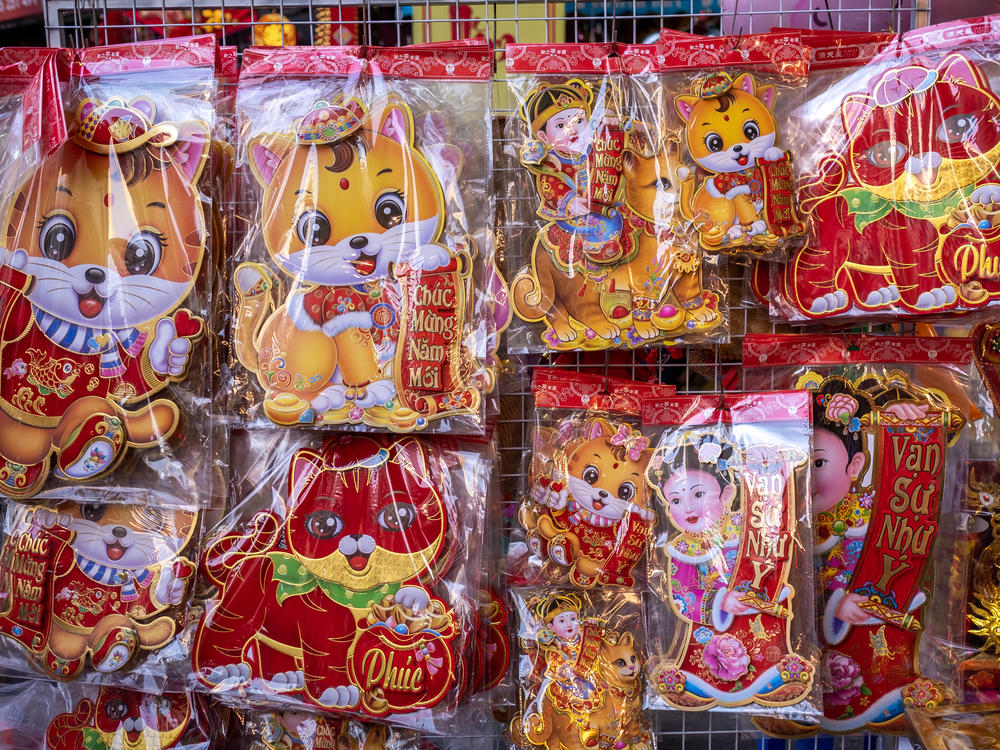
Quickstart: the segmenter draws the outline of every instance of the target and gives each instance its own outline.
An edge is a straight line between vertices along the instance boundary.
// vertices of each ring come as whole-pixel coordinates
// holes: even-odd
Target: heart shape
[[[109,332],[104,334],[96,335],[88,340],[88,345],[92,348],[102,348],[107,346],[110,342],[111,338]]]
[[[184,560],[176,560],[173,565],[172,568],[175,578],[182,579],[186,579],[193,575],[194,572],[194,568],[191,564]]]
[[[178,337],[189,338],[196,338],[201,335],[203,328],[203,321],[186,309],[179,309],[174,314],[173,319]]]

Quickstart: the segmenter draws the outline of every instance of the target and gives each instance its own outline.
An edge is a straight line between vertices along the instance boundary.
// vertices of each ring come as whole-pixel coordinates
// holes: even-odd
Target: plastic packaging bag
[[[657,48],[665,111],[673,113],[669,128],[683,145],[683,162],[693,166],[682,171],[678,209],[697,232],[700,244],[706,251],[776,259],[786,257],[789,248],[802,240],[806,227],[799,217],[795,199],[794,154],[787,150],[788,134],[782,129],[790,114],[799,104],[807,82],[809,55],[798,33],[775,33],[738,38],[693,38],[672,34],[663,36]]]
[[[305,750],[325,750],[330,747],[342,750],[417,750],[421,747],[420,736],[413,732],[376,724],[363,723],[352,719],[341,719],[300,711],[261,711],[247,713],[244,717],[244,738],[247,750],[291,750],[296,747]]]
[[[201,526],[198,507],[162,501],[155,493],[147,491],[140,502],[127,502],[109,490],[101,502],[53,501],[30,507],[7,501],[0,550],[0,663],[7,674],[31,674],[34,669],[51,678],[108,682],[155,691],[163,688],[167,675],[169,656],[161,653],[183,623],[196,571]]]
[[[329,710],[432,728],[451,711],[466,682],[464,650],[472,629],[480,582],[484,506],[491,463],[486,452],[473,443],[465,448],[421,438],[341,435],[320,442],[318,436],[276,431],[243,433],[232,456],[236,497],[244,497],[204,545],[202,572],[216,590],[196,628],[191,643],[191,664],[199,686],[236,705],[265,704]]]
[[[199,485],[205,486],[212,448],[207,419],[211,358],[204,328],[210,312],[211,257],[208,197],[199,184],[208,162],[213,124],[215,38],[195,37],[184,40],[81,50],[69,82],[66,105],[71,115],[70,138],[33,170],[11,200],[2,260],[3,378],[0,382],[0,475],[5,495],[23,499],[39,494],[52,472],[56,493],[67,484],[105,477],[129,455],[113,484],[154,485],[174,494],[197,499]],[[104,488],[91,484],[84,492],[98,495]],[[130,447],[156,450],[129,452]]]
[[[655,83],[648,72],[655,54],[651,45],[575,44],[506,46],[507,81],[518,104],[518,115],[507,120],[505,151],[511,163],[510,204],[506,229],[511,269],[519,269],[511,285],[513,311],[526,323],[513,329],[508,338],[511,351],[601,349],[704,340],[707,333],[724,334],[718,296],[719,283],[711,274],[701,275],[701,253],[674,230],[678,159],[676,143],[661,138]]]
[[[221,747],[228,732],[229,710],[210,705],[204,696],[191,693],[150,694],[104,686],[59,684],[40,681],[8,683],[0,687],[0,742],[6,750],[110,750],[114,748],[155,748],[159,750],[213,750]]]
[[[802,561],[810,559],[810,536],[808,499],[810,435],[809,396],[804,390],[720,395],[676,397],[644,403],[643,420],[647,433],[660,433],[644,476],[660,516],[651,562],[648,613],[651,706],[696,710],[721,708],[766,715],[820,716],[821,708],[815,635],[812,579]]]
[[[509,550],[508,574],[516,584],[533,583],[561,584],[583,588],[632,587],[646,555],[655,517],[649,491],[642,478],[649,458],[649,439],[642,434],[638,417],[642,396],[673,395],[673,387],[651,385],[551,369],[535,369],[532,387],[537,413],[532,445],[518,517],[524,536],[515,538]]]
[[[491,52],[486,46],[474,45],[455,49],[364,50],[352,47],[251,50],[241,74],[237,105],[242,131],[243,184],[256,208],[234,272],[234,352],[244,371],[237,379],[235,410],[251,421],[263,416],[279,425],[350,424],[400,431],[429,429],[482,434],[485,424],[484,394],[493,389],[496,339],[507,318],[504,285],[496,272],[486,218],[490,213],[489,105]]]
[[[940,704],[955,698],[955,667],[965,631],[963,577],[953,575],[952,566],[965,563],[955,552],[956,533],[962,526],[961,506],[965,444],[962,427],[981,414],[970,399],[968,381],[971,347],[966,339],[814,335],[746,336],[743,353],[747,385],[804,387],[811,393],[813,412],[813,474],[812,493],[816,582],[823,595],[818,598],[817,623],[823,650],[824,717],[820,725],[760,723],[768,732],[799,737],[812,731],[847,732],[863,729],[897,733],[905,730],[904,707]]]
[[[996,217],[1000,194],[1000,132],[993,123],[1000,71],[1000,16],[962,20],[915,30],[898,37],[880,52],[858,48],[839,66],[810,83],[808,98],[797,119],[812,143],[811,172],[803,187],[803,210],[809,215],[812,232],[806,245],[792,256],[784,271],[774,313],[796,320],[863,318],[939,314],[985,307],[1000,296],[996,270],[999,229]]]
[[[516,746],[552,748],[581,746],[613,746],[652,747],[650,725],[642,710],[643,672],[644,659],[639,595],[634,592],[601,590],[582,592],[566,589],[513,589],[512,595],[517,613],[520,648],[518,672],[521,711],[511,722],[511,736]]]

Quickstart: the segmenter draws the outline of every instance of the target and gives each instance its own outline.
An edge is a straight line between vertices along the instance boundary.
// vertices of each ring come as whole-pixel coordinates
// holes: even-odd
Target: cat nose
[[[86,280],[93,284],[98,284],[103,282],[106,278],[106,273],[103,269],[96,267],[91,267],[86,270],[84,274]]]
[[[739,144],[737,144],[733,146],[733,150],[738,153],[742,152],[743,148],[743,145]]]
[[[349,242],[350,246],[354,249],[359,250],[367,246],[368,242],[367,238],[363,236],[354,236]]]
[[[605,498],[608,496],[608,492],[604,490],[599,490],[598,494],[601,498]]]
[[[128,534],[127,530],[123,527],[119,526],[115,526],[112,530],[112,534],[117,538],[123,538]]]
[[[361,540],[364,535],[365,534],[350,534],[349,537],[357,542]]]

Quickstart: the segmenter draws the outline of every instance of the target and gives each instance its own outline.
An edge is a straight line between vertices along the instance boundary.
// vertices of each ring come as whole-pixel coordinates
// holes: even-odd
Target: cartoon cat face
[[[631,683],[638,679],[641,666],[641,660],[635,648],[632,633],[624,633],[613,643],[605,642],[602,647],[601,658],[606,670],[613,681],[619,685]]]
[[[68,141],[42,163],[14,197],[5,235],[5,247],[12,251],[24,250],[28,256],[25,272],[35,277],[29,297],[34,305],[67,322],[102,329],[120,329],[138,326],[171,312],[188,294],[201,264],[206,234],[203,211],[196,184],[207,159],[209,133],[204,123],[180,123],[178,140],[165,148],[148,143],[126,153],[99,154]]]
[[[674,218],[679,197],[680,179],[676,171],[681,166],[678,143],[668,139],[657,154],[647,158],[630,151],[624,154],[624,175],[626,204],[642,217],[660,224],[667,224]]]
[[[359,591],[390,583],[398,583],[414,579],[435,568],[448,528],[447,510],[441,497],[432,484],[431,469],[422,445],[411,437],[395,440],[356,437],[327,440],[320,452],[303,448],[293,456],[290,479],[290,507],[286,530],[290,549],[308,570],[320,578]]]
[[[124,750],[151,750],[172,747],[184,731],[188,723],[190,715],[190,703],[187,695],[183,693],[170,693],[162,695],[152,695],[102,686],[96,702],[94,724],[106,747],[120,747]]]
[[[433,169],[414,146],[412,117],[406,106],[390,101],[369,113],[358,131],[336,144],[298,145],[286,134],[265,134],[252,140],[247,148],[254,175],[265,189],[262,210],[263,233],[266,246],[275,261],[287,274],[309,283],[329,285],[355,285],[387,277],[393,264],[420,246],[436,241],[443,227],[443,196]]]
[[[582,507],[603,518],[617,520],[623,518],[630,510],[647,507],[648,496],[642,474],[649,454],[643,450],[637,460],[632,460],[624,449],[612,445],[609,439],[617,433],[608,421],[601,419],[595,419],[587,425],[584,440],[574,447],[567,464],[567,486],[572,496]]]
[[[949,55],[934,71],[916,64],[886,71],[872,84],[871,94],[850,94],[843,102],[841,112],[845,130],[849,135],[848,164],[852,175],[859,184],[885,199],[932,201],[940,199],[958,189],[973,184],[989,173],[1000,160],[1000,103],[977,67],[961,56]]]
[[[167,510],[144,504],[108,503],[109,504],[66,502],[57,505],[55,509],[61,516],[69,516],[68,527],[75,532],[72,545],[75,552],[88,560],[114,568],[144,568],[173,558],[188,542],[194,529],[196,512],[187,510]]]
[[[777,129],[772,110],[776,95],[775,86],[757,85],[750,74],[742,74],[735,79],[728,90],[716,96],[680,95],[675,100],[676,109],[683,121],[689,152],[698,165],[711,172],[718,173],[739,172],[751,168],[776,141]]]

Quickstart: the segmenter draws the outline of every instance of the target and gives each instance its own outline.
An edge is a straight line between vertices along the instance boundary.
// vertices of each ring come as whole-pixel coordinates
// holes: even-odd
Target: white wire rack
[[[253,0],[44,0],[48,44],[77,47],[158,39],[165,30],[176,35],[217,32],[222,43],[243,47],[253,43],[254,31],[275,24],[273,14],[280,14],[300,44],[345,43],[393,45],[481,36],[494,42],[497,50],[496,79],[503,82],[502,48],[505,41],[559,42],[598,41],[640,42],[653,40],[661,26],[701,33],[764,31],[770,25],[861,30],[904,30],[928,23],[931,0],[597,0],[593,2],[532,2],[525,0],[458,2],[450,0],[407,3],[400,0],[342,0],[330,5],[310,0],[264,3]],[[707,348],[661,349],[513,357],[502,381],[500,445],[502,479],[507,489],[507,504],[512,507],[533,424],[530,384],[531,369],[539,364],[675,384],[681,393],[742,389],[740,352],[743,333],[774,331],[765,311],[742,300],[742,268],[729,270],[731,343]],[[760,735],[738,714],[659,712],[653,715],[660,750],[745,750],[758,747]],[[853,737],[802,742],[800,750],[897,750],[897,740]],[[503,127],[497,122],[495,150],[496,185],[508,185],[502,137]],[[494,106],[498,120],[513,113],[512,101],[503,85],[497,85]]]

